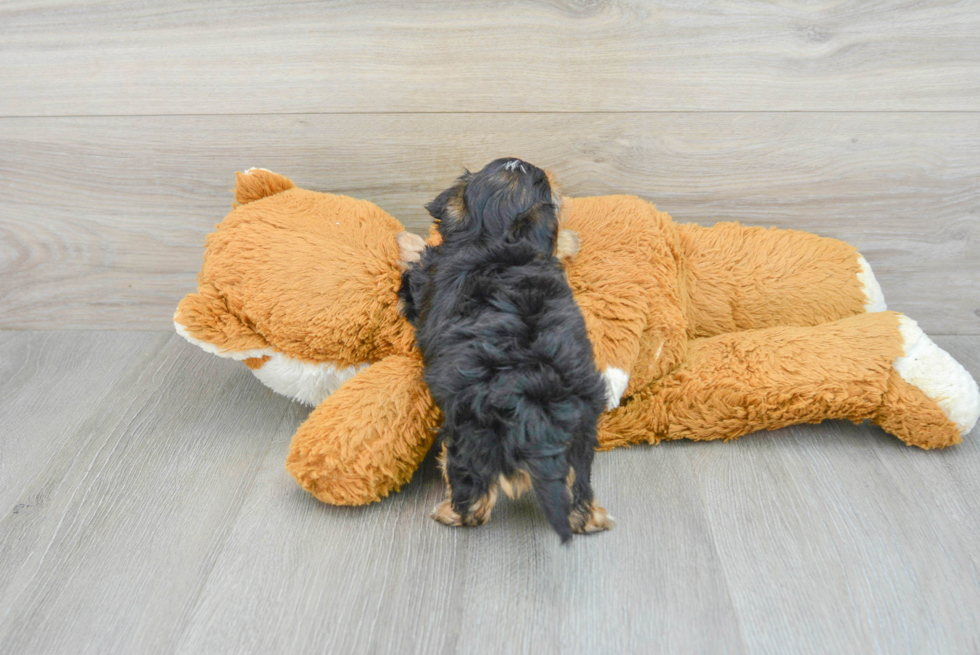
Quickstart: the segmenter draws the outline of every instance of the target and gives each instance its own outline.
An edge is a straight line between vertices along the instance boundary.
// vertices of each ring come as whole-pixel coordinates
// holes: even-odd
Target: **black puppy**
[[[593,532],[612,528],[613,522],[604,509],[595,504],[590,481],[598,418],[605,406],[605,387],[596,367],[582,314],[575,302],[558,258],[560,198],[544,171],[519,159],[497,159],[475,174],[468,172],[427,206],[438,227],[443,243],[423,249],[419,262],[407,265],[399,294],[405,316],[415,326],[418,345],[424,357],[424,377],[445,419],[439,435],[443,444],[442,467],[449,487],[447,500],[435,508],[431,517],[448,525],[478,526],[489,519],[499,487],[511,498],[531,488],[546,517],[565,543],[576,532]]]

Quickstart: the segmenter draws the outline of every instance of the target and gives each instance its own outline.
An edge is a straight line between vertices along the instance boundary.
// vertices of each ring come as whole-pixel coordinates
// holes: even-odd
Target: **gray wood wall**
[[[388,3],[362,0],[326,3],[217,2],[209,3],[8,2],[0,6],[0,304],[0,329],[168,329],[174,306],[194,285],[205,235],[230,207],[234,171],[257,165],[287,174],[302,186],[372,199],[416,231],[429,222],[422,207],[464,167],[478,167],[495,156],[517,155],[556,171],[570,195],[635,192],[682,221],[709,224],[722,219],[808,230],[854,242],[872,264],[891,307],[908,313],[933,334],[980,334],[980,46],[980,13],[975,2],[846,2],[811,5],[734,0],[727,2],[540,2]]]

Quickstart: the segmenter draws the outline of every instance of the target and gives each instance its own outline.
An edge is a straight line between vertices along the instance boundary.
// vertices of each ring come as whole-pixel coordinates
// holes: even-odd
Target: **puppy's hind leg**
[[[615,521],[604,508],[596,503],[591,485],[591,469],[594,456],[595,441],[594,430],[590,429],[583,431],[570,446],[568,454],[570,469],[567,480],[571,494],[571,506],[569,518],[573,532],[582,534],[604,531],[614,527]]]
[[[496,481],[484,481],[457,461],[444,443],[439,457],[439,461],[447,487],[447,494],[445,500],[435,507],[430,515],[435,520],[446,525],[454,527],[462,526],[477,527],[489,520],[497,499],[498,486]]]
[[[472,500],[463,516],[463,525],[470,527],[476,527],[485,523],[489,520],[497,499],[498,493],[498,488],[496,483],[489,484],[485,492],[477,496]]]
[[[450,485],[447,473],[447,465],[448,451],[446,443],[442,443],[440,452],[438,456],[438,463],[446,485],[446,498],[435,507],[430,514],[430,518],[451,527],[457,527],[463,525],[461,516],[454,508],[452,502],[452,486]]]

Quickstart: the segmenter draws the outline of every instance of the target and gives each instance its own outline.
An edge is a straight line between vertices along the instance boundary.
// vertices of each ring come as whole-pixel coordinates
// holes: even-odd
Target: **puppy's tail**
[[[554,469],[557,468],[554,461],[540,462],[527,462],[527,469],[532,481],[533,490],[538,504],[548,521],[560,537],[562,544],[567,544],[572,538],[572,531],[569,519],[570,505],[570,495],[568,483],[563,477],[555,475]]]

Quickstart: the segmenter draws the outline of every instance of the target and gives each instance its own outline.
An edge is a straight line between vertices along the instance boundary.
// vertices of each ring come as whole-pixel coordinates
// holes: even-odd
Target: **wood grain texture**
[[[336,508],[317,503],[297,487],[282,468],[290,436],[307,411],[265,390],[241,365],[207,355],[166,333],[0,333],[0,362],[16,361],[3,381],[0,412],[6,430],[37,433],[39,447],[5,450],[0,504],[0,653],[304,653],[696,652],[711,653],[975,653],[980,632],[973,618],[980,609],[980,476],[980,428],[958,447],[935,453],[908,448],[874,427],[829,423],[749,436],[729,444],[681,442],[598,454],[595,473],[596,495],[620,520],[615,530],[561,546],[529,499],[501,502],[489,525],[473,530],[444,528],[426,517],[444,490],[431,458],[402,493],[365,508]],[[980,336],[956,336],[937,339],[980,377]],[[14,494],[7,491],[11,472],[24,471]],[[43,401],[66,409],[43,412]],[[74,358],[64,371],[51,363]]]
[[[36,410],[37,415],[8,414],[5,427],[13,431],[40,426],[39,432],[58,434],[57,449],[18,450],[9,468],[34,471],[15,499],[5,493],[0,528],[0,569],[3,573],[0,606],[0,653],[108,653],[165,652],[186,618],[251,485],[271,439],[282,429],[292,431],[299,409],[284,399],[262,391],[247,371],[195,349],[174,334],[100,334],[92,350],[82,351],[93,376],[82,383],[97,391],[90,405],[81,408],[82,421],[65,412]],[[42,361],[80,342],[74,332],[52,336],[33,334],[26,366],[43,369]],[[55,384],[37,385],[29,379],[22,395],[36,395],[55,406],[79,402],[78,389]],[[121,373],[98,363],[113,349],[112,359],[130,364]],[[64,374],[52,366],[47,382],[56,384]],[[126,347],[138,346],[142,352],[127,361]]]
[[[980,110],[980,52],[976,46],[980,15],[972,1],[936,2],[905,0],[894,2],[773,3],[751,0],[718,2],[550,0],[392,3],[366,0],[319,3],[284,2],[138,3],[92,2],[82,4],[60,1],[42,3],[10,2],[0,8],[0,63],[0,115],[205,114],[432,111],[892,110]]]
[[[44,496],[32,499],[25,491],[26,485],[45,469],[65,446],[66,433],[72,433],[102,419],[93,417],[96,408],[111,399],[111,386],[89,384],[93,378],[107,381],[121,377],[133,367],[147,366],[155,355],[160,343],[169,338],[161,334],[121,333],[116,341],[94,332],[79,332],[72,335],[22,332],[3,332],[0,336],[0,425],[6,426],[0,439],[0,507],[7,507],[18,497],[25,508],[46,503]]]
[[[568,195],[633,193],[649,199],[681,221],[711,224],[720,219],[806,230],[849,241],[861,250],[874,268],[890,306],[917,318],[928,333],[980,334],[980,220],[980,122],[975,114],[889,114],[682,114],[277,116],[0,119],[0,177],[5,197],[0,207],[0,327],[11,329],[167,329],[178,300],[194,288],[205,236],[230,208],[233,171],[259,165],[291,176],[299,185],[373,200],[416,231],[424,232],[430,220],[422,207],[466,166],[477,168],[496,156],[517,155],[556,171]]]
[[[284,442],[271,449],[256,489],[273,490],[254,494],[214,568],[178,652],[275,652],[280,649],[345,653],[452,653],[743,652],[738,626],[685,459],[680,453],[659,457],[642,449],[599,458],[594,475],[597,496],[624,525],[603,536],[577,539],[572,547],[563,549],[528,497],[517,503],[501,500],[490,523],[479,530],[448,530],[427,518],[428,512],[443,498],[443,484],[431,461],[403,492],[377,505],[356,509],[331,508],[307,497],[281,472],[288,445]]]

